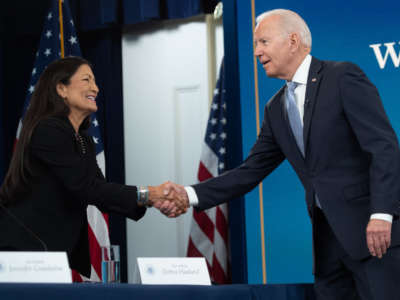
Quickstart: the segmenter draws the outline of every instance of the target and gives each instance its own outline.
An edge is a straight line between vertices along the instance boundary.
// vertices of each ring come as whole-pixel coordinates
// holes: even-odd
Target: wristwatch
[[[139,186],[137,190],[137,203],[141,206],[149,206],[149,190],[147,186]]]

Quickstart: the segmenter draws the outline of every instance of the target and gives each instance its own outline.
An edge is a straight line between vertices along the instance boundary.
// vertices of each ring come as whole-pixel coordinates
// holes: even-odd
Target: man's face
[[[280,78],[281,79],[290,80],[293,75],[291,71],[291,63],[293,58],[293,54],[291,51],[291,40],[288,34],[284,33],[280,26],[279,16],[275,15],[267,17],[259,23],[255,30],[254,34],[255,50],[254,54],[259,60],[265,70],[268,77]]]

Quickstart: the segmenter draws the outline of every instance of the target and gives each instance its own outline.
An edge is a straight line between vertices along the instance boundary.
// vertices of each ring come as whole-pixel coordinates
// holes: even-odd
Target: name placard
[[[137,258],[137,262],[141,284],[177,284],[200,285],[211,285],[210,279],[206,263],[204,258]]]
[[[71,283],[72,281],[71,272],[69,268],[67,257],[65,252],[0,252],[0,282],[17,282],[40,283]]]

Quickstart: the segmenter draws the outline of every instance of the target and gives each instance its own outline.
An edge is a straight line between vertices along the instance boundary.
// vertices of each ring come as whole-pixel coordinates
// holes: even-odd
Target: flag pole
[[[65,54],[64,49],[64,38],[63,21],[62,6],[63,0],[59,0],[59,14],[60,36],[60,40],[61,46],[60,44],[61,54],[61,58],[64,58]]]
[[[260,222],[261,244],[262,266],[263,284],[267,284],[266,260],[265,249],[265,239],[264,216],[264,211],[263,202],[264,204],[263,195],[263,184],[261,181],[258,186],[259,186],[259,195],[260,217]],[[255,103],[256,117],[256,121],[257,137],[260,132],[260,120],[259,103],[258,82],[257,61],[256,56],[253,56],[254,75],[255,93]],[[255,24],[255,0],[252,0],[251,3],[252,25],[252,31],[254,34]],[[253,42],[253,51],[255,51],[255,45]]]

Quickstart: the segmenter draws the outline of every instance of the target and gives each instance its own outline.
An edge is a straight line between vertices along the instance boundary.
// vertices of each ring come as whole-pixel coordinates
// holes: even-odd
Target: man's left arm
[[[376,87],[372,84],[360,68],[353,64],[347,64],[346,70],[341,78],[340,85],[341,96],[345,112],[359,143],[364,151],[370,154],[371,161],[370,166],[370,193],[371,217],[366,230],[368,248],[371,254],[380,258],[386,253],[386,249],[390,246],[392,219],[394,215],[398,215],[399,201],[399,190],[397,182],[399,178],[400,162],[400,155],[398,141],[395,133],[384,110],[383,105]]]

